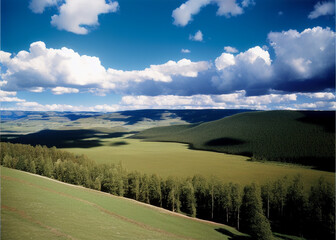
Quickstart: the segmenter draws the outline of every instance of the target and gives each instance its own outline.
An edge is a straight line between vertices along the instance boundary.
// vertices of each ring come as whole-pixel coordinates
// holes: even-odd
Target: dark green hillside
[[[218,120],[197,125],[184,126],[175,126],[154,128],[146,130],[134,136],[136,138],[141,138],[153,141],[168,141],[189,143],[192,148],[222,152],[250,156],[254,159],[297,163],[305,165],[311,165],[317,168],[327,170],[334,171],[335,161],[335,112],[327,111],[322,112],[302,111],[267,111],[263,112],[253,112],[241,113]]]

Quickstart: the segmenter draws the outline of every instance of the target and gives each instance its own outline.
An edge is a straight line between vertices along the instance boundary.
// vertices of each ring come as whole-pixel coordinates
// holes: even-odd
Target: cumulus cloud
[[[70,93],[78,93],[79,91],[78,89],[74,88],[58,87],[54,88],[53,88],[50,90],[54,93],[52,94],[59,95]]]
[[[94,0],[96,1],[88,0],[31,0],[29,6],[30,9],[35,13],[43,13],[46,7],[57,7],[59,13],[52,16],[51,19],[51,24],[56,27],[60,30],[65,30],[77,34],[87,34],[91,28],[99,25],[98,18],[99,15],[118,11],[119,5],[117,1],[107,0]]]
[[[308,16],[309,19],[315,19],[321,16],[332,15],[336,14],[335,13],[335,5],[334,1],[330,1],[328,2],[318,2],[314,7],[314,9]]]
[[[189,53],[192,52],[188,49],[181,49],[181,52],[184,53]]]
[[[18,97],[15,97],[17,93],[16,92],[12,92],[0,90],[0,102],[24,102],[25,100],[17,98]]]
[[[178,26],[185,26],[191,21],[193,16],[199,13],[202,8],[210,4],[215,4],[218,6],[217,15],[221,16],[230,17],[239,15],[243,13],[243,9],[256,3],[252,0],[243,0],[240,5],[236,0],[188,0],[179,7],[173,11],[172,16],[174,19],[174,24]]]
[[[235,56],[233,54],[227,53],[221,53],[223,54],[215,59],[215,63],[217,70],[222,70],[230,66],[235,65]]]
[[[227,47],[224,47],[225,52],[230,53],[236,53],[239,51],[235,48],[230,46],[225,46]]]
[[[334,80],[335,72],[335,32],[327,28],[316,27],[314,28],[309,28],[301,32],[295,30],[291,30],[280,32],[272,32],[268,34],[268,40],[275,53],[274,61],[271,59],[267,48],[257,46],[235,55],[227,51],[223,53],[219,57],[215,59],[215,64],[217,71],[217,75],[212,76],[212,84],[219,89],[223,91],[230,91],[242,89],[246,89],[251,94],[265,94],[271,89],[293,92],[309,92],[321,91],[327,89],[335,89],[335,84]]]
[[[276,33],[271,32],[268,36],[269,41],[275,52],[276,57],[274,63],[274,70],[276,73],[276,77],[275,81],[278,82],[278,89],[283,90],[282,88],[290,86],[296,89],[292,90],[302,90],[302,83],[305,82],[305,86],[312,90],[315,87],[314,91],[322,90],[325,88],[335,88],[334,80],[335,68],[335,32],[334,32],[328,28],[315,27],[313,28],[309,28],[301,32],[294,30],[285,31]]]
[[[89,33],[88,26],[95,26],[99,25],[98,20],[98,15],[117,11],[119,6],[118,2],[114,2],[110,1],[107,4],[105,0],[94,0],[96,1],[88,0],[67,0],[64,4],[60,6],[59,11],[59,15],[53,15],[51,19],[51,24],[55,26],[60,30],[64,30],[78,34],[85,34]]]
[[[31,0],[29,4],[29,8],[35,13],[43,13],[45,9],[45,8],[53,6],[57,6],[61,1],[62,0]]]
[[[314,99],[327,100],[331,100],[336,98],[334,93],[328,92],[318,92],[314,93],[300,93],[300,95],[308,97]]]
[[[47,48],[43,42],[35,42],[30,45],[29,52],[25,51],[21,51],[16,55],[11,57],[10,54],[0,51],[0,63],[6,67],[6,71],[2,70],[1,77],[6,83],[3,87],[11,91],[22,90],[31,90],[29,91],[43,90],[43,88],[54,88],[55,93],[63,93],[67,91],[78,91],[74,88],[101,89],[109,90],[114,89],[124,89],[129,87],[132,83],[141,83],[145,81],[165,82],[169,82],[173,81],[173,77],[180,76],[190,78],[198,77],[198,73],[206,70],[210,68],[210,63],[203,61],[197,62],[193,62],[187,59],[182,59],[176,62],[172,61],[159,65],[153,65],[143,70],[126,71],[109,68],[107,69],[101,65],[99,58],[79,54],[71,49],[65,48],[57,49]]]
[[[198,41],[202,42],[203,40],[203,33],[199,30],[193,35],[189,35],[189,39],[193,41]]]
[[[218,76],[212,77],[212,84],[222,91],[231,91],[239,89],[248,89],[259,88],[261,84],[266,90],[272,77],[273,72],[269,53],[258,46],[251,48],[235,56],[229,53],[224,53],[219,57],[215,60],[215,64],[218,71]]]

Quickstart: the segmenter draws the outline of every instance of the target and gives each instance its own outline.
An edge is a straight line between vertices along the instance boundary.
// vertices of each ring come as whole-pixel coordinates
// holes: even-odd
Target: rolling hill
[[[313,166],[319,169],[334,171],[335,167],[335,124],[335,112],[329,111],[314,112],[312,111],[267,111],[263,112],[249,112],[236,114],[219,120],[194,125],[172,126],[154,128],[142,131],[132,137],[152,141],[178,142],[190,144],[190,147],[196,149],[243,155],[251,157],[256,160],[289,162]]]
[[[9,239],[13,240],[20,239],[57,239],[88,240],[95,239],[99,240],[108,239],[210,239],[244,239],[248,237],[231,227],[224,225],[191,218],[132,200],[60,182],[43,177],[7,168],[1,167],[1,239]]]

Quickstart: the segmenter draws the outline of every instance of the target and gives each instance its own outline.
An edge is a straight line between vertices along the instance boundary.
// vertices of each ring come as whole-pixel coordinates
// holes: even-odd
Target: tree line
[[[214,177],[206,178],[200,175],[184,178],[169,177],[163,178],[155,174],[149,175],[134,171],[130,172],[123,168],[121,163],[117,164],[97,164],[83,155],[77,155],[64,151],[39,145],[34,147],[29,145],[5,143],[1,142],[0,161],[2,166],[38,174],[69,183],[129,198],[191,216],[218,222],[236,227],[240,231],[248,233],[255,239],[272,239],[272,231],[301,236],[312,239],[334,239],[335,231],[335,193],[333,185],[321,178],[308,191],[304,189],[304,183],[299,175],[293,178],[284,177],[262,185],[252,184],[244,186],[234,183],[225,183]]]

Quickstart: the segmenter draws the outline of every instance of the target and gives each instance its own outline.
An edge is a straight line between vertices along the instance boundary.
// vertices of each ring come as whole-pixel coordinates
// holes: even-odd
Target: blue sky
[[[1,0],[1,51],[0,55],[1,77],[1,109],[43,110],[108,111],[148,108],[241,108],[264,109],[335,109],[335,34],[334,30],[335,6],[333,1],[285,0],[270,1],[266,0],[122,0],[118,1],[100,0]]]

